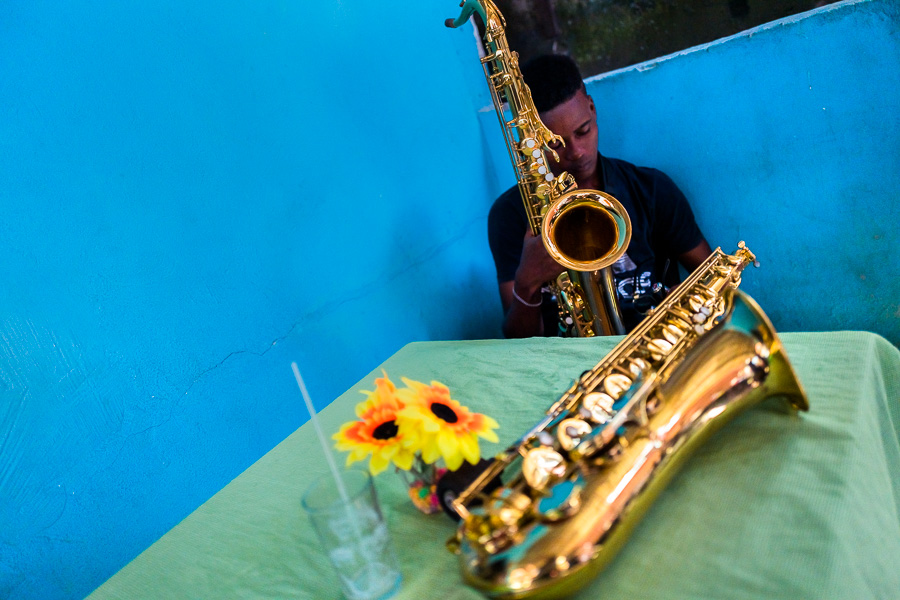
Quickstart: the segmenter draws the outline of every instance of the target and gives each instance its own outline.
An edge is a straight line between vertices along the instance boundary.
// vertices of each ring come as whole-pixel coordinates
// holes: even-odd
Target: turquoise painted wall
[[[859,0],[839,3],[779,21],[704,46],[590,79],[588,85],[600,111],[600,152],[664,170],[684,189],[712,246],[732,250],[744,239],[760,260],[762,268],[746,270],[741,287],[757,299],[780,331],[857,329],[875,331],[900,346],[900,58],[900,4],[893,0]]]
[[[300,425],[307,418],[289,364],[297,360],[317,405],[324,406],[410,340],[497,337],[500,317],[494,273],[485,238],[487,206],[498,185],[486,164],[476,109],[486,93],[471,32],[446,30],[443,20],[458,13],[457,3],[408,3],[401,11],[377,2],[94,2],[15,0],[0,4],[0,389],[0,598],[81,598]]]

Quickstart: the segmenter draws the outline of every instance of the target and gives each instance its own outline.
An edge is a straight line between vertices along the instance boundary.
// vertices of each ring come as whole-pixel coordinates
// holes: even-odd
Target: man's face
[[[560,144],[551,147],[559,154],[559,163],[555,162],[551,156],[547,158],[552,171],[557,175],[565,170],[574,176],[579,187],[596,187],[599,183],[595,178],[597,165],[598,137],[595,106],[591,98],[582,89],[567,101],[550,110],[540,114],[541,120],[552,132],[561,137],[565,143],[564,147]]]

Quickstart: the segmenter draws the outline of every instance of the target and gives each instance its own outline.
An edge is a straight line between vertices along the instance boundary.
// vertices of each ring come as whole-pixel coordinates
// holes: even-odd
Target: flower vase
[[[408,470],[398,470],[407,488],[410,499],[415,507],[424,514],[433,514],[441,512],[442,508],[439,501],[436,489],[439,479],[447,472],[446,468],[425,464],[421,457],[417,456],[412,467]]]

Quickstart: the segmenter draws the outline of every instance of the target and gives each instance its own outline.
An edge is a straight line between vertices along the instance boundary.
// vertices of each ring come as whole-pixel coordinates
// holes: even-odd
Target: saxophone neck
[[[455,28],[460,27],[468,21],[472,14],[478,14],[487,29],[491,21],[498,19],[501,27],[505,27],[505,23],[501,14],[494,4],[489,0],[463,0],[460,4],[462,10],[456,19],[448,19],[444,22],[448,27]]]

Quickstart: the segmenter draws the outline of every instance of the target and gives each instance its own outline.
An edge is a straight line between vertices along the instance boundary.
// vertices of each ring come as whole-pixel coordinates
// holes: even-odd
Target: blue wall
[[[448,31],[442,21],[459,13],[456,3],[411,3],[398,12],[376,2],[93,2],[14,0],[0,6],[0,353],[0,598],[81,598],[301,424],[306,416],[289,364],[297,360],[317,405],[324,406],[410,340],[497,337],[501,310],[485,235],[487,205],[498,187],[486,164],[476,109],[487,96],[471,31]]]
[[[486,206],[513,177],[478,67],[471,31],[447,31],[441,23],[457,11],[456,2],[411,2],[395,14],[375,2],[272,2],[260,4],[11,1],[0,6],[0,245],[0,598],[63,598],[84,596],[305,420],[288,363],[298,360],[316,403],[323,406],[410,340],[488,337],[499,335],[499,303],[485,235]],[[868,328],[900,344],[896,193],[900,187],[900,78],[896,2],[867,0],[834,5],[699,48],[589,81],[601,112],[601,152],[667,170],[688,194],[711,243],[729,249],[745,238],[764,266],[746,273],[744,287],[760,301],[781,330]]]
[[[591,79],[587,85],[599,108],[601,153],[664,169],[685,191],[712,246],[732,251],[741,239],[758,255],[762,268],[746,270],[742,288],[757,299],[780,331],[856,329],[875,331],[900,346],[900,58],[900,4],[893,0],[862,0],[839,3],[779,21],[701,47]]]

